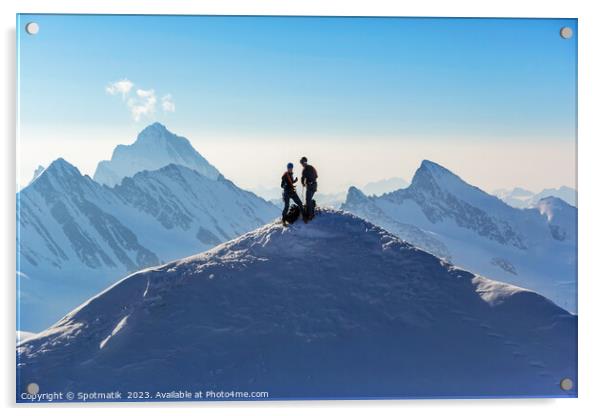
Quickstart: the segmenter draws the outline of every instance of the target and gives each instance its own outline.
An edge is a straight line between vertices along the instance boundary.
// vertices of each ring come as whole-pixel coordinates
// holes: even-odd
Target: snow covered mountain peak
[[[577,221],[577,209],[559,199],[543,199],[536,208],[524,209],[514,208],[498,198],[466,182],[456,174],[436,163],[425,160],[417,170],[409,187],[376,197],[361,199],[355,193],[341,207],[385,228],[396,235],[429,252],[479,273],[536,290],[570,310],[575,310],[575,277]]]
[[[76,174],[80,175],[80,172],[78,168],[67,161],[61,157],[53,161],[43,172],[46,174],[60,175],[71,174]],[[37,176],[39,177],[42,173]]]
[[[63,159],[57,159],[34,181],[19,192],[17,216],[20,231],[17,238],[19,272],[30,279],[22,279],[21,290],[20,316],[22,328],[37,331],[55,321],[74,306],[125,274],[142,268],[196,253],[231,239],[270,221],[280,213],[276,207],[253,194],[243,190],[219,174],[216,178],[207,177],[194,168],[172,163],[153,170],[144,170],[125,177],[117,186],[109,187],[96,182]]]
[[[191,144],[186,138],[177,136],[171,132],[162,124],[158,122],[156,122],[145,127],[138,135],[136,142],[143,144],[152,146],[153,145],[160,144],[169,145],[170,142],[175,142],[179,141],[181,142]]]
[[[440,164],[427,160],[423,160],[415,173],[410,186],[416,186],[414,187],[437,184],[441,186],[450,186],[450,185],[471,187],[467,183],[454,173]]]
[[[53,179],[57,181],[56,185],[60,187],[67,185],[69,179],[78,178],[82,176],[79,169],[61,157],[55,160],[45,169],[38,173],[36,177],[31,181],[30,185],[34,185],[41,180],[46,179]]]
[[[135,173],[145,170],[155,170],[172,163],[188,167],[211,179],[217,179],[220,175],[219,171],[194,149],[188,139],[174,134],[160,123],[156,122],[148,126],[139,133],[135,142],[130,145],[119,145],[115,147],[111,160],[99,162],[94,177],[96,181],[109,186],[114,186],[120,183],[124,177],[132,177]]]
[[[464,213],[474,207],[484,208],[490,213],[504,212],[509,208],[506,204],[475,186],[469,184],[457,175],[446,168],[434,162],[427,160],[423,160],[420,166],[416,171],[408,188],[398,190],[380,197],[395,203],[399,203],[408,199],[412,199],[422,206],[425,213],[431,222],[439,222],[443,216]]]
[[[308,224],[298,222],[286,228],[274,222],[203,253],[132,274],[86,302],[47,330],[17,345],[20,390],[31,380],[45,380],[44,387],[50,391],[102,389],[169,391],[182,385],[192,389],[214,386],[224,390],[269,390],[271,398],[318,397],[356,397],[452,395],[460,385],[464,395],[503,394],[529,395],[557,391],[560,377],[574,377],[576,318],[534,292],[495,282],[456,268],[404,242],[379,227],[345,212],[324,210]],[[407,374],[423,375],[408,381]]]
[[[426,159],[422,161],[420,166],[418,170],[420,171],[427,170],[431,173],[438,176],[451,175],[456,176],[452,172],[443,166],[435,162]]]
[[[478,188],[469,184],[457,175],[448,169],[434,162],[427,160],[423,160],[420,166],[415,173],[410,186],[411,188],[433,194],[437,194],[443,192],[455,194],[460,193],[460,196],[465,195],[477,195],[482,196],[487,194]]]
[[[422,206],[429,205],[425,212],[434,220],[438,219],[437,211],[448,213],[459,210],[464,214],[468,210],[475,208],[482,210],[483,214],[507,216],[512,210],[507,204],[477,187],[468,183],[448,169],[434,162],[424,160],[413,177],[410,187],[393,193],[398,199],[410,197],[417,200]]]
[[[140,136],[144,136],[145,134],[149,134],[149,132],[158,132],[161,134],[169,133],[169,132],[166,127],[166,126],[159,122],[154,122],[146,127],[141,131]]]

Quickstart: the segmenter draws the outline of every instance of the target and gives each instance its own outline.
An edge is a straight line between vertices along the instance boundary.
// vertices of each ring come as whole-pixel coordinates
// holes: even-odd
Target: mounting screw
[[[39,391],[39,385],[36,383],[31,383],[27,385],[27,393],[31,394],[32,395],[36,395]]]
[[[568,378],[565,378],[560,381],[560,388],[565,391],[568,391],[572,389],[573,387],[573,383],[572,379]]]
[[[564,39],[568,39],[572,38],[573,34],[573,32],[571,28],[569,27],[562,27],[560,31],[560,36]]]
[[[39,31],[39,25],[35,22],[30,22],[26,24],[25,28],[26,32],[30,35],[36,35]]]

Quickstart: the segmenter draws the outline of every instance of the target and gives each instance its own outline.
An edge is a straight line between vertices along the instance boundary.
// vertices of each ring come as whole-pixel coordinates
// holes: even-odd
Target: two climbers
[[[306,188],[305,207],[297,194],[295,184],[299,180],[294,175],[293,170],[294,166],[293,163],[287,163],[287,169],[281,177],[281,187],[283,190],[282,198],[283,196],[284,207],[282,213],[282,221],[284,225],[294,222],[301,212],[299,211],[302,209],[303,218],[306,223],[314,217],[315,212],[315,203],[313,197],[317,190],[317,180],[318,176],[315,168],[307,163],[307,157],[302,157],[300,161],[303,167],[301,182],[302,186]],[[289,210],[291,198],[297,205],[297,211]]]

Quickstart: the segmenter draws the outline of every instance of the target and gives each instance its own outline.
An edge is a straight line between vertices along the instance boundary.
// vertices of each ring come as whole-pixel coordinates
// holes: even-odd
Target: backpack
[[[292,204],[284,218],[287,223],[291,224],[295,222],[300,216],[302,211],[300,207],[296,204]]]

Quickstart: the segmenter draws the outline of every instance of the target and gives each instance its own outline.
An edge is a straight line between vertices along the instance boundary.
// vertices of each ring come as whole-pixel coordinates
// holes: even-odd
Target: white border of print
[[[2,143],[2,195],[1,214],[2,236],[0,252],[4,273],[2,292],[2,321],[3,371],[0,377],[3,407],[12,407],[8,413],[16,412],[14,401],[15,376],[14,363],[15,311],[14,305],[15,233],[15,14],[19,12],[42,13],[214,14],[259,15],[436,16],[491,17],[579,17],[579,265],[580,275],[579,306],[580,334],[579,355],[580,399],[463,400],[294,402],[244,403],[101,404],[88,405],[86,411],[92,415],[106,413],[107,408],[127,408],[130,414],[164,414],[167,407],[184,414],[243,412],[250,415],[289,414],[304,414],[325,415],[340,411],[350,415],[414,413],[456,415],[503,415],[526,412],[546,415],[587,414],[599,405],[597,394],[602,390],[600,326],[598,320],[602,314],[600,296],[602,292],[602,262],[597,256],[600,249],[597,236],[602,236],[602,217],[596,208],[602,207],[602,193],[596,179],[601,177],[602,133],[600,129],[601,87],[602,70],[599,43],[602,38],[602,20],[595,1],[548,1],[506,0],[502,1],[426,0],[409,2],[377,0],[364,1],[352,0],[224,0],[220,1],[164,0],[131,1],[115,0],[74,1],[64,0],[5,0],[0,3],[2,27],[2,90],[4,96],[0,103],[4,136]],[[80,405],[35,405],[38,409],[53,414],[80,414]],[[33,410],[31,405],[20,406],[27,411]]]

